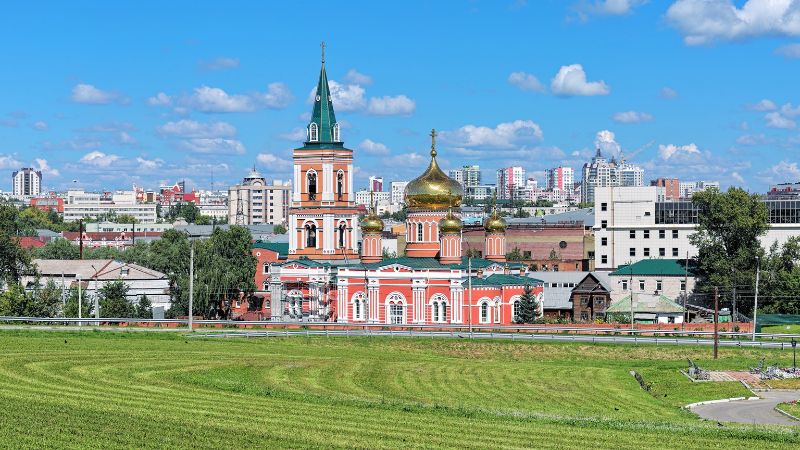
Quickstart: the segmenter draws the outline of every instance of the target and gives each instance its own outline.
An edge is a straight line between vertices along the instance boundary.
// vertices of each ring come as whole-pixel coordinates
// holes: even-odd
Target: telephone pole
[[[190,332],[193,331],[193,295],[194,273],[194,241],[191,241],[190,246],[190,266],[189,293],[188,320],[188,327]]]
[[[718,359],[718,344],[719,338],[718,334],[719,322],[719,298],[718,287],[714,287],[714,334],[713,355],[714,359]]]
[[[753,316],[752,333],[752,340],[755,341],[756,337],[757,316],[758,300],[759,287],[760,273],[760,258],[756,256],[757,262],[756,279],[755,283],[754,304]]]

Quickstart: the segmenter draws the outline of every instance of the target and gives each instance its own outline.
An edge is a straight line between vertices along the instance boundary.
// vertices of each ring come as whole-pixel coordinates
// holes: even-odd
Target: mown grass
[[[721,359],[710,360],[710,348],[519,343],[435,339],[331,338],[206,339],[154,333],[76,333],[0,331],[0,447],[99,448],[213,448],[270,447],[295,448],[427,448],[436,447],[481,448],[780,448],[800,444],[800,436],[788,428],[724,425],[702,421],[680,407],[696,401],[749,395],[739,383],[692,383],[678,372],[688,357],[709,368],[745,369],[763,356],[786,362],[787,355],[750,349],[720,349]],[[628,371],[639,371],[652,388],[645,393]]]
[[[778,405],[778,409],[786,412],[792,415],[792,416],[800,418],[800,404],[797,402],[793,402],[789,403],[782,403]]]
[[[800,324],[790,324],[788,325],[774,325],[766,326],[762,327],[761,332],[765,333],[788,334],[800,334]]]

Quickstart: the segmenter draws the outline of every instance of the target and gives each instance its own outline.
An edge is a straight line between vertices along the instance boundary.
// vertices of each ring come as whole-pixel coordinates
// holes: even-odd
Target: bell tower
[[[293,151],[293,184],[289,212],[289,258],[307,257],[315,260],[358,259],[359,224],[353,185],[353,151],[345,147],[341,137],[340,126],[336,119],[325,67],[325,45],[323,41],[320,74],[311,118],[306,130],[306,141]]]

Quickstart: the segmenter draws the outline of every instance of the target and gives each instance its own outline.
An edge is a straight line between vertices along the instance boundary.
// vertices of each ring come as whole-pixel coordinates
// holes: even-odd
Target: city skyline
[[[119,5],[71,9],[57,3],[35,10],[20,5],[0,23],[13,69],[0,75],[8,89],[0,103],[0,168],[9,172],[28,166],[43,171],[43,188],[62,190],[76,183],[87,189],[127,189],[133,183],[152,187],[182,179],[201,188],[226,188],[241,181],[253,164],[268,179],[290,179],[291,149],[301,146],[320,57],[319,41],[327,41],[327,64],[344,143],[356,152],[356,186],[364,186],[371,174],[391,180],[409,180],[426,165],[427,133],[433,126],[441,131],[439,141],[442,166],[448,170],[478,163],[489,181],[495,169],[518,165],[542,183],[546,169],[565,165],[578,172],[600,146],[609,157],[623,154],[646,171],[645,178],[711,179],[764,193],[771,183],[798,181],[800,172],[790,153],[800,145],[795,121],[800,109],[789,94],[800,54],[794,39],[800,32],[788,9],[761,16],[760,27],[731,27],[729,32],[698,31],[701,18],[712,16],[726,28],[724,10],[743,23],[758,10],[759,1],[733,3],[719,0],[702,9],[697,1],[667,2],[488,3],[422,4],[397,12],[397,21],[415,25],[415,32],[402,38],[379,32],[382,10],[345,4],[330,9],[330,21],[338,25],[321,31],[291,30],[288,24],[303,23],[306,12],[287,5],[249,5],[223,12],[200,4],[188,12],[180,4],[158,5],[163,14],[152,14],[155,3],[130,11]],[[614,58],[599,50],[613,45],[626,58]],[[533,27],[534,33],[518,40],[519,27]],[[235,18],[236,27],[214,25]],[[629,36],[646,37],[647,47]],[[37,15],[41,20],[19,20]]]

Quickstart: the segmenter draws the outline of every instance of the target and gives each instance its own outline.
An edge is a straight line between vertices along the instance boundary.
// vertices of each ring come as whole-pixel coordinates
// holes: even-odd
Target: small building
[[[631,305],[631,294],[619,300],[615,301],[606,309],[606,317],[608,321],[629,322],[631,313],[633,312],[635,323],[645,324],[664,323],[673,323],[678,324],[683,323],[684,313],[684,309],[672,300],[665,296],[660,294],[643,294],[633,293],[633,305]]]
[[[578,284],[572,291],[573,320],[584,322],[605,318],[607,309],[611,303],[611,295],[612,289],[605,278],[601,275],[597,273],[588,273]]]
[[[610,273],[610,277],[613,290],[612,300],[616,301],[630,295],[631,291],[637,293],[662,294],[669,298],[677,299],[688,293],[690,296],[693,291],[696,282],[694,261],[682,259],[644,259],[629,265],[625,265]]]

